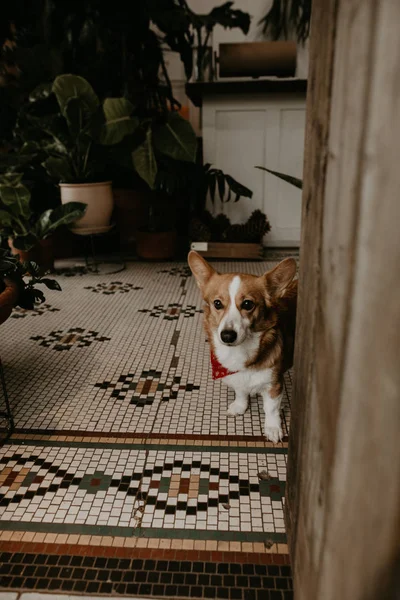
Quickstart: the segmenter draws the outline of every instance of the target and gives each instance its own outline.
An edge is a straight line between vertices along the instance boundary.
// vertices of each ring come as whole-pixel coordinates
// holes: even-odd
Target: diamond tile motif
[[[91,290],[95,293],[101,293],[107,295],[113,295],[117,293],[127,293],[131,291],[135,291],[143,289],[142,287],[136,286],[134,284],[127,282],[113,281],[115,282],[107,282],[99,283],[94,286],[87,286],[83,289],[87,289]]]
[[[36,316],[40,316],[48,312],[57,312],[61,309],[53,307],[46,303],[37,305],[33,310],[27,310],[20,307],[14,307],[11,317],[12,318],[18,319],[32,316],[32,317]]]
[[[85,332],[85,329],[79,328],[72,328],[68,330],[57,330],[53,331],[47,336],[32,336],[30,339],[37,341],[43,346],[47,348],[51,347],[55,350],[59,351],[66,350],[70,350],[74,345],[80,348],[90,346],[94,341],[99,342],[109,341],[111,339],[104,336],[100,336],[98,332],[90,331]]]

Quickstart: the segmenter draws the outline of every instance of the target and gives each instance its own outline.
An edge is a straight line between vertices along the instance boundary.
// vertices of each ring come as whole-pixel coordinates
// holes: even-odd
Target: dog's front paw
[[[242,415],[246,412],[247,406],[242,403],[240,403],[236,401],[234,401],[234,402],[230,404],[227,411],[228,415],[235,416]]]
[[[277,443],[282,440],[283,436],[283,434],[281,426],[267,426],[266,424],[265,429],[265,433],[266,439],[276,444]]]

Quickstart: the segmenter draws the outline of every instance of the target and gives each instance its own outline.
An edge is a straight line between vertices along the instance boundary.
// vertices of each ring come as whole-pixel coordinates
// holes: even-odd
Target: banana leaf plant
[[[272,174],[277,177],[286,182],[300,189],[302,189],[303,185],[303,181],[301,179],[288,175],[282,173],[277,171],[271,170],[267,168],[260,166],[256,166],[256,168],[260,169]]]
[[[165,32],[164,41],[172,50],[179,52],[185,67],[186,77],[191,78],[193,67],[193,48],[196,48],[196,79],[202,80],[212,58],[210,54],[210,37],[215,26],[219,25],[227,29],[239,28],[244,34],[248,33],[251,19],[249,14],[233,8],[234,2],[228,1],[219,6],[215,7],[207,14],[197,14],[189,6],[187,0],[177,0],[174,5],[164,10],[155,11],[152,18],[161,31]]]
[[[58,227],[72,223],[84,215],[86,208],[86,204],[75,202],[71,202],[61,205],[54,209],[49,209],[37,216],[31,211],[30,200],[31,196],[28,188],[21,183],[22,174],[3,175],[0,181],[0,235],[12,238],[14,247],[22,251],[28,251],[40,241],[51,235]]]
[[[44,277],[40,277],[40,270],[38,265],[33,262],[20,262],[17,256],[13,256],[9,251],[0,248],[0,294],[5,288],[5,280],[11,280],[17,284],[18,291],[17,306],[30,310],[34,309],[36,303],[44,303],[45,297],[42,291],[36,288],[37,285],[43,285],[52,290],[61,291],[61,287],[57,281],[51,278]]]

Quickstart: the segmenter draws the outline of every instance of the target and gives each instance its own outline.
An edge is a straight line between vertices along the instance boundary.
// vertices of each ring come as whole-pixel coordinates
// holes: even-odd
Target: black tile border
[[[0,590],[48,592],[70,592],[86,594],[112,594],[118,596],[150,596],[162,598],[195,598],[224,600],[293,600],[291,572],[289,565],[258,564],[158,559],[115,558],[26,553],[20,552],[1,552],[0,557]]]

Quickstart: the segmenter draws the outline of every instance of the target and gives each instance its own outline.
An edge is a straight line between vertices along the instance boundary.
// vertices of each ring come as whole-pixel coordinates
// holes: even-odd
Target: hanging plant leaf
[[[191,162],[195,162],[197,147],[197,140],[196,135],[190,123],[176,112],[170,112],[168,118],[167,123],[163,125],[154,131],[154,145],[160,152],[174,159]]]
[[[157,165],[152,144],[152,132],[151,128],[148,128],[145,141],[132,152],[132,159],[134,168],[140,177],[148,184],[151,189],[155,189],[155,184],[157,172]]]
[[[274,171],[261,166],[256,166],[256,168],[266,171],[300,189],[302,189],[303,185],[303,181],[301,179],[281,173],[281,172]]]

